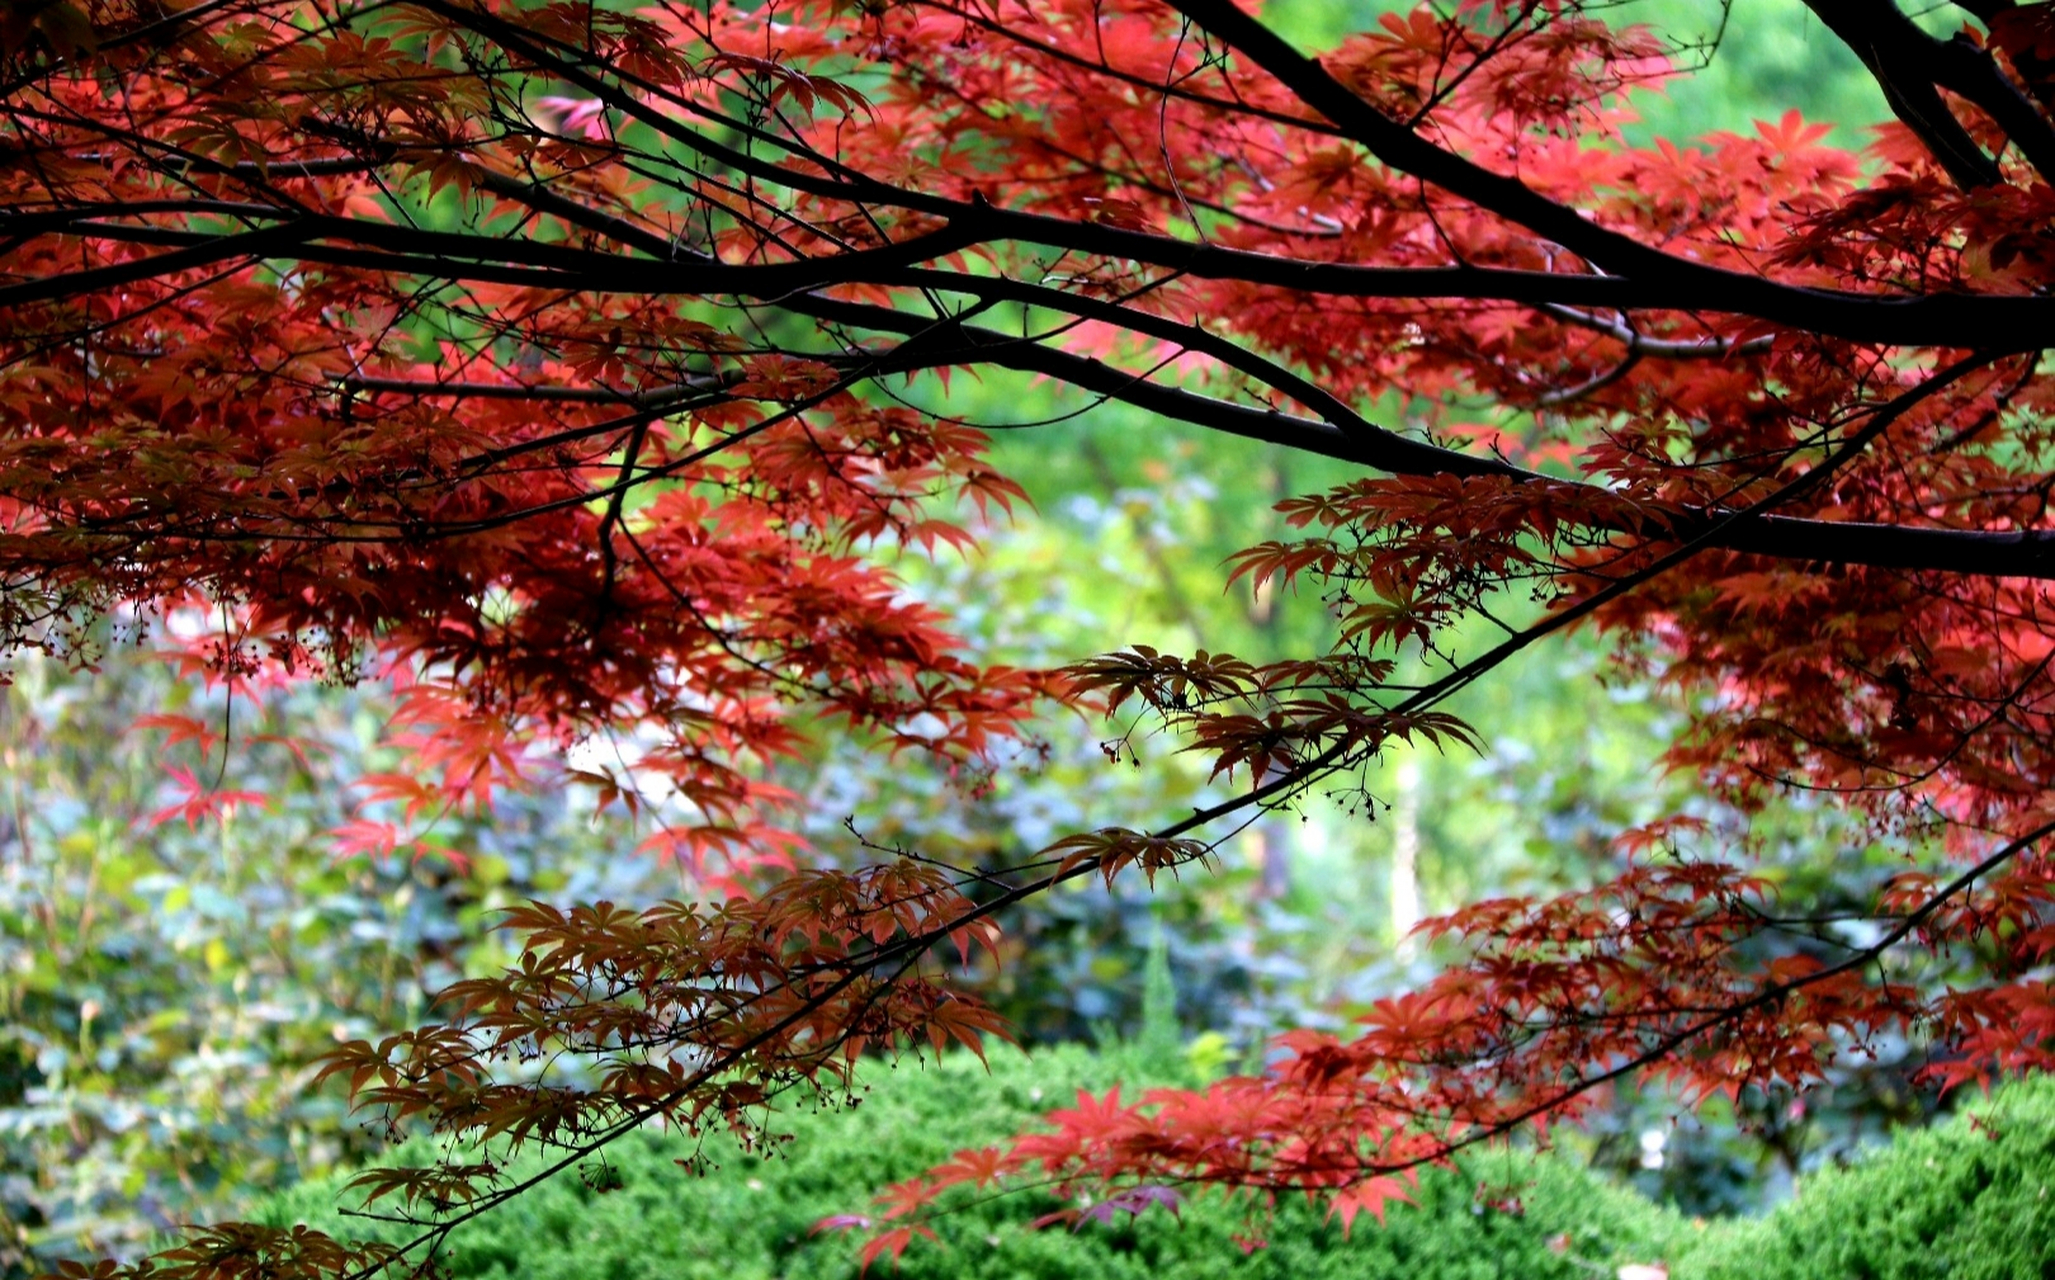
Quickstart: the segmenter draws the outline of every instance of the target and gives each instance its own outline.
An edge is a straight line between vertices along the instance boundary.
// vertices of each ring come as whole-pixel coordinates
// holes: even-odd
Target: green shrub
[[[1825,1171],[1806,1181],[1797,1198],[1765,1218],[1738,1221],[1714,1233],[1672,1272],[1680,1280],[2022,1280],[2055,1276],[2055,1082],[2043,1079],[2006,1087],[1945,1124],[1903,1134],[1872,1158],[1845,1169]]]
[[[848,1237],[810,1234],[814,1223],[830,1214],[864,1211],[875,1188],[918,1172],[957,1149],[1015,1133],[1041,1112],[1070,1101],[1078,1088],[1163,1081],[1133,1050],[1100,1056],[1077,1049],[1039,1051],[1031,1061],[1002,1048],[988,1073],[967,1057],[879,1071],[874,1086],[854,1110],[796,1114],[786,1126],[797,1138],[773,1161],[743,1156],[725,1141],[707,1144],[714,1168],[696,1177],[674,1163],[689,1151],[675,1135],[641,1132],[617,1144],[604,1177],[562,1175],[506,1208],[452,1233],[445,1258],[457,1280],[843,1280],[856,1274],[856,1247]],[[1213,1195],[1185,1205],[1179,1218],[1155,1208],[1137,1220],[1034,1231],[1028,1224],[1060,1204],[1044,1191],[1025,1190],[968,1206],[940,1223],[941,1246],[916,1242],[899,1271],[906,1280],[1092,1277],[1096,1280],[1198,1280],[1213,1276],[1433,1280],[1578,1280],[1611,1275],[1619,1263],[1660,1258],[1689,1231],[1678,1217],[1553,1158],[1495,1150],[1467,1157],[1459,1170],[1424,1174],[1413,1206],[1395,1205],[1384,1228],[1360,1218],[1348,1239],[1318,1209],[1296,1201],[1281,1204],[1266,1247],[1246,1254],[1233,1238],[1244,1226],[1244,1210]],[[263,1221],[304,1221],[361,1236],[366,1220],[335,1217],[336,1181],[308,1184],[267,1204]]]

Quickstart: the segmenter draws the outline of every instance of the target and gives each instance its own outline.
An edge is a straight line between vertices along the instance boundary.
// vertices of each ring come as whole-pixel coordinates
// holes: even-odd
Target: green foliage
[[[1809,120],[1836,126],[1838,144],[1857,148],[1869,142],[1868,126],[1890,119],[1891,112],[1880,90],[1852,51],[1825,28],[1806,6],[1779,0],[1624,0],[1605,7],[1605,20],[1618,25],[1639,24],[1655,30],[1675,52],[1680,74],[1656,90],[1635,93],[1641,123],[1627,131],[1637,146],[1659,137],[1685,143],[1714,131],[1746,132],[1755,120],[1772,120],[1793,107]],[[1412,0],[1272,0],[1263,10],[1309,52],[1330,48],[1352,33],[1373,25],[1381,14],[1411,10]],[[1963,25],[1948,6],[1904,6],[1928,30],[1946,37]]]
[[[443,1256],[456,1280],[829,1280],[855,1276],[858,1251],[847,1236],[812,1231],[826,1215],[863,1213],[878,1186],[918,1172],[964,1146],[995,1140],[1074,1098],[1077,1089],[1191,1080],[1191,1063],[1131,1043],[1098,1056],[1070,1046],[1024,1056],[1001,1048],[988,1074],[968,1056],[878,1070],[858,1106],[790,1116],[791,1144],[770,1161],[742,1154],[724,1140],[704,1143],[708,1169],[698,1177],[675,1164],[694,1153],[678,1136],[639,1131],[581,1176],[562,1174],[497,1215],[456,1229]],[[1392,1205],[1385,1227],[1362,1217],[1347,1236],[1317,1208],[1292,1199],[1264,1226],[1245,1205],[1210,1192],[1186,1203],[1177,1217],[1156,1206],[1137,1218],[1034,1229],[1032,1219],[1067,1206],[1045,1190],[1025,1189],[964,1206],[940,1223],[941,1247],[922,1243],[906,1253],[899,1273],[908,1280],[1227,1277],[1442,1280],[1585,1280],[1627,1262],[1655,1260],[1691,1233],[1681,1219],[1551,1157],[1496,1150],[1465,1156],[1460,1168],[1423,1174],[1412,1205]],[[330,1209],[339,1179],[306,1185],[268,1205],[263,1221],[300,1221],[361,1234],[367,1220],[341,1220]],[[1235,1237],[1252,1230],[1268,1234],[1268,1246],[1246,1253]]]
[[[2008,1280],[2055,1275],[2055,1081],[2039,1079],[2005,1088],[1942,1125],[1904,1133],[1887,1149],[1847,1169],[1826,1170],[1807,1181],[1797,1198],[1765,1218],[1740,1222],[1717,1234],[1673,1271],[1678,1280],[1811,1280],[1822,1277],[1874,1280]]]
[[[258,710],[240,697],[232,712],[134,649],[113,649],[94,671],[71,671],[50,660],[19,659],[0,699],[0,1108],[0,1278],[32,1274],[78,1252],[134,1250],[154,1231],[185,1220],[232,1215],[245,1199],[373,1150],[332,1093],[305,1090],[314,1057],[342,1038],[380,1035],[423,1016],[425,991],[505,960],[504,941],[489,930],[497,907],[537,893],[629,897],[654,866],[598,852],[605,839],[559,798],[512,797],[491,826],[451,816],[436,837],[470,856],[464,871],[438,860],[335,858],[329,832],[358,813],[352,781],[391,762],[373,743],[390,709],[368,691],[308,690]],[[178,712],[234,733],[236,787],[266,796],[197,826],[159,812],[182,797],[166,766],[192,767],[197,757],[135,722],[146,713]],[[252,736],[284,728],[300,739],[298,753]],[[209,790],[221,757],[218,745],[197,784]]]
[[[1411,1205],[1393,1205],[1383,1226],[1362,1218],[1347,1237],[1315,1207],[1286,1200],[1266,1224],[1216,1194],[1187,1202],[1177,1218],[1155,1207],[1137,1218],[1033,1230],[1033,1218],[1069,1206],[1031,1187],[966,1206],[940,1224],[941,1246],[918,1244],[902,1260],[906,1280],[1090,1277],[1197,1280],[1213,1276],[1431,1280],[1613,1276],[1624,1263],[1664,1261],[1676,1280],[2009,1280],[2055,1272],[2055,1080],[2013,1084],[1935,1129],[1902,1131],[1892,1144],[1853,1166],[1809,1176],[1799,1198],[1768,1217],[1696,1224],[1553,1156],[1496,1149],[1464,1155],[1457,1169],[1423,1173]],[[1129,1042],[1097,1056],[1074,1047],[993,1055],[990,1074],[966,1056],[884,1070],[856,1107],[792,1116],[793,1141],[772,1161],[744,1155],[720,1140],[706,1143],[707,1171],[695,1176],[674,1163],[693,1154],[678,1138],[647,1131],[631,1136],[608,1161],[546,1184],[498,1218],[457,1229],[443,1255],[456,1280],[839,1280],[856,1275],[855,1249],[844,1236],[812,1234],[823,1216],[864,1212],[871,1190],[942,1160],[952,1149],[1009,1133],[1085,1089],[1191,1079],[1192,1066]],[[332,1210],[340,1178],[307,1184],[265,1206],[263,1220],[363,1231],[367,1220],[343,1220]],[[1267,1236],[1267,1246],[1245,1253],[1238,1238],[1253,1229]]]
[[[1682,141],[1716,131],[1746,132],[1755,120],[1774,120],[1786,109],[1797,108],[1807,120],[1835,125],[1839,145],[1860,147],[1872,140],[1867,127],[1892,118],[1881,92],[1855,55],[1804,6],[1773,0],[1635,0],[1618,10],[1618,21],[1648,24],[1681,49],[1679,64],[1688,71],[1656,93],[1639,94],[1637,104],[1645,120],[1634,136],[1637,143],[1660,136]],[[1954,28],[1942,13],[1928,26],[1945,34]]]
[[[1494,729],[1481,753],[1392,752],[1361,779],[1369,794],[1270,815],[1222,847],[1219,873],[1192,870],[1149,891],[1138,878],[1080,882],[1008,912],[1005,964],[979,976],[980,989],[1032,1045],[1136,1028],[1145,952],[1161,931],[1180,998],[1183,1033],[1220,1032],[1236,1059],[1288,1025],[1341,1029],[1352,1011],[1422,980],[1447,958],[1423,946],[1395,947],[1403,924],[1393,870],[1403,828],[1414,837],[1417,905],[1431,915],[1489,896],[1558,894],[1617,874],[1625,862],[1614,838],[1662,814],[1691,814],[1713,825],[1701,853],[1741,844],[1795,915],[1857,912],[1902,865],[1899,854],[1856,838],[1827,807],[1794,795],[1750,816],[1712,806],[1687,777],[1649,767],[1661,744],[1682,731],[1682,712],[1647,679],[1602,676],[1606,638],[1584,630],[1529,656],[1453,702],[1460,715]],[[1185,437],[1104,406],[1029,433],[998,433],[995,457],[1039,502],[971,558],[907,562],[912,589],[955,613],[981,656],[1025,665],[1069,662],[1128,640],[1186,653],[1199,646],[1265,660],[1314,647],[1327,620],[1317,595],[1287,590],[1258,601],[1243,586],[1221,601],[1222,560],[1239,547],[1289,532],[1267,502],[1220,503],[1205,477],[1236,475],[1278,494],[1334,481],[1327,464],[1233,437]],[[846,848],[845,814],[872,840],[969,865],[1006,865],[1063,832],[1107,824],[1146,827],[1154,814],[1224,797],[1144,723],[1124,741],[1147,762],[1140,770],[1093,749],[1094,732],[1057,724],[1041,750],[976,791],[846,742],[825,747],[779,779],[807,797],[799,823],[821,849]],[[1893,1127],[1927,1118],[1935,1100],[1908,1079],[1921,1060],[1918,1046],[1880,1035],[1875,1056],[1837,1064],[1833,1088],[1806,1099],[1759,1093],[1695,1114],[1666,1092],[1622,1086],[1584,1132],[1558,1135],[1581,1158],[1663,1202],[1700,1216],[1757,1211],[1787,1194],[1793,1179],[1850,1156]],[[1053,419],[1085,407],[1044,385],[1011,385],[996,374],[950,402],[977,422]],[[1431,677],[1443,668],[1408,651],[1400,682]],[[1646,1167],[1642,1141],[1653,1132],[1666,1138],[1660,1167]],[[1720,66],[1742,66],[1754,45],[1736,38]],[[1377,406],[1380,419],[1403,424],[1406,408],[1395,401]],[[1109,738],[1134,727],[1127,721],[1093,729]]]

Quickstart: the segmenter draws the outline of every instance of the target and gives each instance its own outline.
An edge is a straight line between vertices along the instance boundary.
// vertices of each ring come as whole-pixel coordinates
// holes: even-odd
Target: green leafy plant
[[[1463,1280],[1611,1276],[1627,1263],[1663,1263],[1676,1280],[1928,1280],[2005,1280],[2049,1274],[2055,1248],[2055,1083],[2037,1081],[2009,1086],[1934,1129],[1908,1129],[1855,1164],[1808,1177],[1797,1199],[1765,1217],[1691,1221],[1551,1154],[1500,1148],[1465,1154],[1453,1169],[1428,1169],[1382,1225],[1345,1232],[1318,1205],[1280,1199],[1260,1249],[1243,1249],[1247,1206],[1205,1193],[1177,1204],[1151,1198],[1141,1214],[1066,1203],[1039,1189],[959,1204],[933,1223],[944,1248],[909,1251],[899,1262],[906,1280],[1158,1276]],[[462,1226],[445,1241],[440,1260],[456,1280],[824,1280],[855,1275],[860,1264],[817,1226],[862,1205],[877,1179],[904,1177],[948,1158],[952,1141],[986,1141],[1015,1131],[1079,1090],[1194,1082],[1191,1050],[1167,1049],[1161,1025],[1099,1054],[1072,1045],[1026,1055],[995,1051],[989,1072],[967,1054],[880,1072],[854,1108],[802,1111],[773,1124],[793,1137],[769,1160],[716,1138],[695,1145],[651,1129],[611,1149],[605,1161],[540,1186],[503,1213]],[[335,1209],[339,1176],[309,1182],[263,1205],[258,1221],[279,1225],[301,1221],[363,1235],[374,1220],[345,1221]],[[1082,1208],[1074,1229],[1033,1225],[1043,1215]]]
[[[267,793],[218,822],[187,823],[175,811],[179,783],[166,775],[162,735],[135,725],[147,711],[179,712],[194,723],[224,724],[224,706],[134,650],[115,650],[92,672],[45,660],[18,660],[0,700],[0,1102],[0,1278],[28,1275],[82,1248],[133,1251],[155,1230],[219,1212],[339,1162],[364,1160],[377,1145],[333,1094],[308,1088],[315,1057],[341,1037],[363,1035],[425,1011],[425,991],[503,961],[502,940],[487,929],[497,907],[539,892],[657,896],[667,879],[651,860],[600,857],[611,835],[550,797],[522,796],[491,825],[451,817],[437,831],[460,858],[336,857],[328,833],[367,816],[360,780],[392,761],[372,740],[392,709],[369,691],[302,689],[234,707],[239,782]],[[297,735],[297,752],[260,738],[283,725]]]
[[[999,1140],[1086,1091],[1196,1082],[1197,1070],[1159,1026],[1100,1054],[1070,1045],[1025,1055],[997,1047],[989,1072],[968,1054],[874,1071],[856,1106],[778,1115],[769,1126],[795,1136],[769,1160],[716,1137],[696,1143],[649,1128],[608,1149],[605,1159],[533,1189],[505,1210],[454,1230],[440,1257],[454,1280],[834,1280],[856,1275],[860,1264],[844,1237],[818,1226],[862,1207],[882,1180],[910,1177],[947,1158],[957,1145]],[[944,1248],[909,1251],[898,1263],[904,1280],[1029,1280],[1254,1277],[1300,1280],[1492,1280],[1580,1280],[1675,1253],[1694,1233],[1684,1219],[1553,1156],[1501,1149],[1470,1152],[1454,1168],[1423,1171],[1409,1205],[1394,1205],[1382,1227],[1361,1219],[1347,1232],[1320,1207],[1295,1196],[1278,1200],[1274,1219],[1253,1224],[1249,1203],[1210,1193],[1134,1197],[1129,1205],[1064,1201],[1040,1188],[964,1202],[933,1224]],[[336,1211],[339,1177],[310,1182],[264,1206],[257,1221],[282,1226],[298,1222],[364,1238],[376,1220],[342,1218]],[[1037,1218],[1082,1209],[1073,1226],[1034,1226]],[[1267,1239],[1262,1248],[1245,1248],[1253,1226]]]
[[[1926,1130],[1904,1132],[1887,1148],[1847,1168],[1826,1170],[1806,1181],[1796,1199],[1764,1218],[1739,1222],[1712,1237],[1677,1269],[1678,1280],[1811,1280],[1817,1276],[1875,1280],[2011,1280],[2055,1274],[2055,1083],[2044,1078],[2004,1088],[1946,1123]]]

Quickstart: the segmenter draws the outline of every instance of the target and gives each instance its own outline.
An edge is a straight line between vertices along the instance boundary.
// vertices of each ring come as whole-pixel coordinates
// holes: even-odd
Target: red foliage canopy
[[[1699,708],[1669,757],[1745,808],[1789,786],[1826,792],[1919,860],[1875,904],[1875,940],[1832,959],[1749,960],[1778,921],[1745,868],[1675,856],[1663,828],[1619,881],[1559,900],[1484,903],[1441,922],[1473,960],[1368,1014],[1353,1037],[1293,1034],[1268,1075],[1058,1113],[1054,1129],[898,1187],[869,1256],[902,1250],[941,1191],[1026,1170],[1111,1185],[1137,1207],[1170,1180],[1325,1189],[1345,1219],[1395,1193],[1394,1174],[1488,1133],[1575,1111],[1594,1085],[1645,1067],[1702,1092],[1804,1082],[1884,1030],[1926,1039],[1947,1079],[2049,1065],[2053,626],[2055,385],[2038,367],[2055,334],[2055,70],[2048,5],[1962,0],[1964,32],[1939,40],[1889,6],[1806,0],[1876,76],[1900,121],[1855,156],[1797,117],[1687,144],[1628,145],[1623,90],[1670,73],[1663,42],[1565,1],[1424,7],[1310,58],[1231,0],[945,0],[737,5],[516,0],[12,0],[0,12],[0,642],[62,649],[96,616],[190,609],[223,621],[207,663],[230,678],[382,673],[403,683],[423,765],[393,796],[488,803],[530,740],[621,732],[703,817],[683,845],[743,862],[779,848],[758,763],[791,749],[796,716],[839,719],[900,749],[971,763],[1045,701],[1145,705],[1245,785],[1236,799],[1148,834],[1109,830],[1063,839],[981,905],[934,866],[805,873],[714,908],[530,910],[522,966],[453,992],[452,1021],[333,1057],[363,1105],[448,1130],[541,1143],[567,1163],[647,1117],[740,1125],[779,1086],[839,1077],[866,1043],[975,1041],[994,1021],[925,959],[940,943],[979,944],[1004,906],[1069,877],[1200,859],[1226,819],[1345,775],[1395,740],[1462,738],[1445,700],[1545,635],[1590,618]],[[867,390],[903,374],[996,367],[1051,379],[1156,416],[1359,463],[1365,478],[1285,505],[1302,538],[1248,550],[1235,577],[1316,581],[1338,616],[1333,650],[1274,665],[1127,649],[1051,675],[975,666],[866,549],[964,543],[950,504],[1006,507],[1020,490],[982,462],[983,436]],[[235,1224],[202,1232],[154,1265],[185,1275],[364,1273],[383,1254]],[[374,1175],[434,1232],[520,1190],[484,1160]],[[1424,686],[1390,686],[1394,649],[1447,643],[1476,616],[1504,632]],[[1986,956],[1987,984],[1937,995],[1892,979],[1904,956],[1967,948]],[[1391,388],[1409,394],[1430,431],[1381,427],[1362,407]],[[597,1061],[596,1084],[519,1070],[540,1053]],[[1452,407],[1483,400],[1521,427],[1462,428]],[[1497,621],[1512,588],[1540,603],[1530,622]]]

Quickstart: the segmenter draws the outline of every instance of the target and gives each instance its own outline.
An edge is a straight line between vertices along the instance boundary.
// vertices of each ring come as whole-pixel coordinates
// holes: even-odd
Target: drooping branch
[[[1957,121],[1935,88],[1945,88],[1984,111],[2045,181],[2055,174],[2055,128],[1987,52],[1962,40],[1939,40],[1914,23],[1894,2],[1870,4],[1841,0],[1806,0],[1807,7],[1863,62],[1899,119],[1921,139],[1960,187],[1967,190],[2001,181],[1997,164]]]

